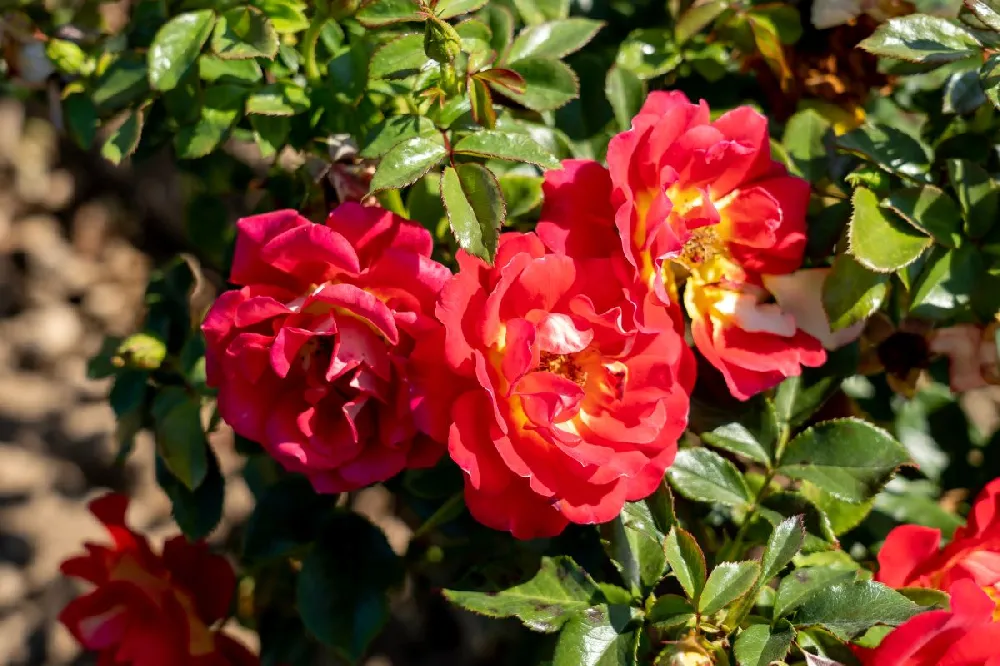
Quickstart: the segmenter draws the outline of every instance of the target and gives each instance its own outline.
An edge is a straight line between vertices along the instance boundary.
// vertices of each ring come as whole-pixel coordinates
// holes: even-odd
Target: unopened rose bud
[[[461,52],[461,38],[455,29],[449,24],[435,17],[430,17],[425,23],[425,35],[424,46],[427,57],[442,63],[452,63]]]

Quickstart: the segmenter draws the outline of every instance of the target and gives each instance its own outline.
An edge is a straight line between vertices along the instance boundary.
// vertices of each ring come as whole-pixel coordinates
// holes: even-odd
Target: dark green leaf
[[[440,175],[436,173],[428,173],[425,177],[416,182],[408,191],[407,202],[408,217],[420,223],[432,233],[437,239],[441,239],[448,231],[447,217],[440,194]]]
[[[703,615],[711,615],[721,610],[751,590],[760,574],[761,568],[757,561],[744,561],[742,562],[722,562],[713,569],[706,582],[698,600],[698,610]]]
[[[947,247],[956,247],[961,241],[962,216],[958,206],[951,197],[936,187],[927,185],[922,188],[913,188],[893,191],[881,206],[890,208],[910,224],[933,237],[935,241]]]
[[[145,96],[149,90],[149,84],[147,74],[148,70],[145,60],[140,60],[132,54],[125,54],[112,62],[96,82],[90,94],[93,102],[101,113],[106,113],[116,111]]]
[[[638,666],[636,652],[639,639],[638,624],[634,618],[637,609],[622,605],[600,605],[586,610],[570,619],[560,634],[556,645],[552,666]]]
[[[778,472],[791,478],[809,481],[842,501],[857,503],[864,502],[874,496],[888,481],[899,467],[909,462],[909,457],[904,447],[882,429],[858,419],[840,419],[823,422],[802,432],[789,443],[782,459]]]
[[[878,272],[887,273],[896,271],[915,261],[932,243],[931,238],[901,221],[892,213],[880,208],[878,197],[868,189],[860,187],[855,189],[852,198],[853,211],[849,229],[849,253],[865,267]]]
[[[277,32],[268,18],[258,8],[247,6],[231,8],[223,13],[216,23],[211,44],[212,50],[224,59],[249,59],[259,57],[274,59],[279,46]]]
[[[81,93],[72,93],[63,100],[63,114],[69,134],[78,145],[88,151],[95,139],[99,121],[97,109],[91,96]]]
[[[504,199],[506,203],[508,223],[516,218],[527,214],[537,208],[542,203],[542,178],[517,174],[505,174],[498,179]]]
[[[368,84],[368,74],[369,66],[372,56],[366,42],[358,41],[347,50],[333,58],[327,65],[328,82],[334,93],[334,98],[340,102],[354,106],[359,103]]]
[[[700,547],[695,539],[691,534],[679,527],[673,526],[670,531],[664,543],[665,555],[673,573],[690,599],[696,601],[700,596],[705,585],[707,573],[705,557]]]
[[[666,573],[666,560],[663,544],[666,535],[657,525],[647,501],[627,502],[618,517],[614,520],[600,526],[600,533],[605,550],[626,583],[637,597],[655,586]]]
[[[793,620],[795,626],[822,626],[843,640],[856,638],[872,627],[878,625],[897,626],[924,610],[898,592],[880,583],[872,581],[855,581],[836,583],[806,599],[799,608]]]
[[[836,535],[828,517],[816,506],[797,493],[780,491],[768,494],[762,501],[758,509],[763,518],[769,522],[775,528],[785,520],[785,516],[796,515],[802,518],[806,535],[802,548],[810,552],[827,549],[829,545],[837,543]]]
[[[776,526],[769,539],[761,560],[762,573],[760,583],[765,584],[780,573],[785,566],[789,563],[802,547],[805,537],[805,528],[802,516],[794,516],[786,519]]]
[[[221,519],[225,493],[225,481],[222,476],[215,453],[208,448],[207,453],[207,472],[202,482],[193,492],[171,473],[161,457],[157,456],[155,467],[156,480],[171,501],[173,518],[189,541],[194,541],[206,538],[215,528]]]
[[[716,502],[737,507],[746,506],[752,503],[753,496],[743,477],[733,464],[710,450],[701,448],[692,448],[679,451],[673,464],[666,472],[673,486],[681,495],[697,501],[708,502]]]
[[[186,159],[193,159],[205,156],[214,150],[225,138],[242,113],[246,91],[241,85],[219,85],[210,88],[205,91],[200,117],[195,124],[182,127],[174,138],[174,145],[179,157]]]
[[[889,126],[881,125],[865,125],[838,138],[836,144],[838,148],[868,160],[886,171],[923,183],[931,182],[928,173],[931,161],[930,151],[922,143],[905,132]]]
[[[914,315],[934,320],[944,320],[957,314],[969,306],[977,281],[982,279],[983,259],[976,247],[970,243],[953,250],[933,252],[915,282],[909,311]]]
[[[216,83],[233,83],[252,84],[260,81],[263,75],[260,65],[254,60],[225,60],[209,54],[204,54],[198,58],[199,77],[204,81]]]
[[[429,60],[424,50],[424,34],[406,34],[392,40],[375,51],[372,58],[369,69],[369,77],[373,79],[386,78],[404,78],[420,71],[423,67],[436,64]]]
[[[399,115],[388,118],[373,129],[365,141],[365,145],[359,156],[365,158],[380,158],[392,148],[404,140],[415,137],[427,137],[435,135],[437,131],[432,121],[423,116],[415,115]]]
[[[658,597],[647,615],[647,621],[659,629],[667,629],[683,625],[693,618],[695,614],[695,609],[688,600],[677,595],[668,594]]]
[[[828,153],[824,139],[831,130],[831,123],[814,110],[807,109],[792,116],[787,123],[783,140],[783,145],[790,157],[795,171],[810,182],[816,182],[827,175]]]
[[[136,369],[127,369],[118,372],[109,395],[109,402],[116,416],[121,417],[133,411],[139,410],[144,404],[148,389],[149,372]]]
[[[555,169],[560,168],[560,162],[536,142],[526,135],[487,130],[474,133],[467,136],[456,143],[453,149],[454,153],[474,155],[481,157],[534,164],[541,167]]]
[[[329,519],[311,552],[304,560],[297,581],[296,605],[306,627],[320,641],[334,648],[352,663],[358,662],[389,618],[388,590],[402,581],[403,570],[400,561],[392,551],[382,531],[357,514],[338,512]]]
[[[487,168],[477,164],[465,164],[446,168],[441,180],[441,195],[452,230],[461,248],[491,264],[496,251],[499,231],[506,219],[506,210],[500,186],[495,177]]]
[[[861,42],[859,46],[869,52],[880,56],[899,59],[917,63],[942,64],[959,60],[978,54],[982,47],[971,32],[957,22],[938,17],[920,14],[914,14],[891,19],[879,26],[875,33]]]
[[[302,87],[288,82],[265,85],[254,92],[246,100],[246,113],[251,115],[256,114],[274,116],[292,116],[308,110],[310,103],[307,93]]]
[[[251,115],[248,119],[254,131],[254,137],[263,158],[267,159],[273,156],[284,146],[291,127],[291,121],[288,117],[280,116]]]
[[[201,403],[197,396],[190,395],[181,387],[170,386],[164,388],[157,394],[152,407],[152,414],[155,425],[154,431],[158,453],[172,474],[190,490],[195,490],[204,480],[208,471],[208,444],[201,418]]]
[[[778,435],[778,425],[773,403],[762,399],[741,415],[739,420],[728,423],[700,436],[703,441],[709,445],[729,451],[766,465],[770,465]]]
[[[439,0],[434,7],[434,12],[440,19],[449,19],[464,14],[470,13],[478,10],[487,4],[488,0]]]
[[[674,34],[678,44],[682,44],[701,31],[718,18],[729,6],[729,0],[709,0],[705,2],[697,3],[685,11],[678,19],[674,28]]]
[[[647,94],[647,87],[644,81],[635,73],[616,65],[609,69],[605,84],[605,94],[613,110],[618,127],[622,131],[628,130],[631,126],[632,119],[640,110]]]
[[[948,171],[950,183],[957,194],[965,219],[965,231],[973,238],[978,239],[984,237],[994,225],[1000,213],[1000,187],[981,166],[967,160],[954,159],[948,161]]]
[[[514,15],[507,7],[494,3],[489,3],[484,9],[481,16],[489,28],[491,33],[490,47],[496,52],[499,61],[503,62],[506,50],[513,40],[515,21]]]
[[[838,568],[823,566],[798,568],[780,581],[775,599],[773,611],[774,618],[781,618],[792,612],[813,595],[824,590],[833,585],[853,582],[856,577],[856,571],[852,569]]]
[[[324,505],[324,498],[316,494],[308,480],[298,475],[289,475],[268,487],[258,500],[252,514],[247,522],[242,554],[243,559],[251,563],[284,558],[308,545],[316,538]]]
[[[669,31],[664,29],[642,29],[632,32],[620,46],[616,60],[617,65],[632,72],[642,79],[647,80],[661,76],[675,69],[683,60]]]
[[[992,53],[981,67],[979,72],[980,84],[987,99],[992,103],[995,108],[1000,109],[1000,54]]]
[[[397,189],[405,187],[413,183],[444,160],[447,154],[443,141],[440,136],[416,136],[402,141],[389,150],[382,159],[372,181],[370,193],[375,193],[388,189]]]
[[[579,96],[579,83],[576,75],[570,67],[561,61],[544,58],[526,58],[510,65],[510,69],[518,74],[524,81],[525,89],[523,93],[516,92],[507,87],[490,82],[491,87],[499,93],[512,99],[530,109],[537,111],[553,110],[563,106]]]
[[[869,270],[847,254],[836,255],[831,272],[823,285],[822,297],[824,309],[827,314],[832,332],[844,329],[864,320],[880,308],[888,292],[890,275]]]
[[[736,640],[734,646],[734,654],[739,666],[767,666],[773,662],[783,661],[790,648],[795,636],[795,629],[787,622],[783,621],[776,624],[773,629],[766,625],[753,625],[743,630]]]
[[[405,21],[418,21],[423,20],[417,0],[368,0],[356,14],[357,20],[367,27],[377,27]]]
[[[493,618],[516,617],[529,628],[535,631],[551,633],[557,631],[572,617],[592,606],[598,598],[599,592],[598,587],[587,573],[568,556],[560,556],[555,558],[543,557],[539,571],[528,581],[504,590],[481,592],[454,590],[445,590],[444,595],[453,603],[467,610]]]
[[[202,48],[212,31],[215,16],[211,9],[178,14],[159,29],[148,51],[148,72],[150,85],[157,90],[165,91],[174,88],[194,64]]]
[[[944,113],[965,115],[971,113],[987,101],[981,84],[978,70],[968,70],[961,72],[957,72],[950,77],[945,87],[943,109]]]
[[[132,155],[140,141],[144,120],[144,113],[142,107],[131,111],[123,123],[119,125],[106,141],[101,150],[102,156],[113,164],[119,164],[126,158]]]
[[[591,41],[604,24],[602,22],[583,18],[569,18],[527,27],[519,33],[511,46],[507,56],[507,62],[510,63],[530,57],[562,58],[582,48]]]

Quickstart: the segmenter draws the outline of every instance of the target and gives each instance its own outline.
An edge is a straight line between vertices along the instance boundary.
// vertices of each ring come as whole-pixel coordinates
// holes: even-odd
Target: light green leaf
[[[722,562],[713,569],[706,582],[698,601],[699,612],[703,615],[711,615],[721,610],[751,590],[760,574],[760,564],[756,561],[744,561],[742,562]]]
[[[790,649],[795,636],[795,629],[787,622],[781,621],[772,628],[766,625],[753,625],[743,630],[737,638],[734,645],[734,654],[739,666],[768,666],[773,662],[782,662]]]
[[[262,57],[270,60],[275,57],[279,45],[277,32],[269,19],[258,8],[247,6],[230,9],[222,14],[215,25],[211,46],[213,51],[224,59],[247,59]]]
[[[158,30],[148,51],[148,73],[150,85],[156,90],[165,91],[174,88],[194,64],[201,50],[212,31],[216,15],[210,9],[179,14],[166,23]]]
[[[729,0],[708,0],[704,2],[696,3],[685,11],[678,19],[674,28],[674,34],[678,44],[682,44],[701,31],[718,18],[730,5]]]
[[[254,60],[224,60],[216,56],[205,54],[198,58],[199,77],[205,81],[213,83],[229,83],[252,84],[260,81],[263,75],[260,65]]]
[[[737,507],[746,506],[752,503],[753,496],[742,475],[732,463],[710,450],[701,448],[692,448],[679,451],[673,464],[666,472],[672,485],[681,495],[697,501],[708,502],[716,502]]]
[[[964,4],[985,26],[994,31],[1000,32],[1000,10],[992,0],[965,0]]]
[[[795,114],[788,121],[782,143],[790,157],[795,171],[801,176],[811,182],[817,182],[828,174],[828,153],[824,140],[825,136],[832,130],[831,123],[813,109],[806,109]]]
[[[632,72],[642,79],[647,80],[661,76],[675,69],[683,60],[670,32],[664,29],[639,29],[631,33],[621,45],[616,60],[617,65]]]
[[[444,590],[444,596],[453,603],[467,610],[493,618],[505,618],[516,617],[529,628],[535,631],[549,633],[557,631],[572,617],[594,605],[599,599],[599,589],[589,575],[567,555],[552,558],[543,556],[540,569],[532,578],[521,584],[502,590],[486,592],[455,590]]]
[[[956,61],[978,54],[982,46],[972,33],[958,22],[938,17],[920,14],[914,14],[891,19],[877,28],[874,34],[859,43],[860,48],[879,56],[900,59],[915,63],[942,64]]]
[[[945,251],[941,250],[933,252],[915,282],[909,310],[913,315],[933,320],[945,320],[960,313],[970,305],[973,293],[978,281],[982,279],[983,260],[982,256],[974,245],[966,244],[956,249]]]
[[[379,48],[374,52],[369,68],[369,75],[371,79],[388,78],[404,78],[417,73],[426,66],[436,66],[435,62],[429,59],[424,50],[424,34],[406,34],[392,40]]]
[[[961,233],[962,217],[960,209],[953,199],[940,189],[931,185],[926,185],[922,188],[913,188],[894,191],[881,205],[892,210],[917,229],[932,236],[938,243],[947,247],[956,247],[961,241]]]
[[[804,368],[799,376],[790,378],[781,383],[775,391],[774,400],[775,410],[780,424],[793,430],[801,426],[836,392],[843,380],[856,374],[859,361],[858,345],[854,344],[828,352],[826,364],[818,368]]]
[[[853,212],[849,229],[849,252],[862,265],[877,272],[887,273],[896,271],[915,261],[932,243],[932,239],[900,220],[892,213],[880,208],[878,198],[872,191],[858,186],[854,191],[852,198]]]
[[[705,557],[700,547],[695,539],[691,534],[679,527],[673,526],[670,531],[664,543],[664,548],[667,560],[674,575],[691,600],[697,600],[701,594],[706,582],[707,572]]]
[[[205,156],[214,150],[224,139],[241,114],[247,92],[246,88],[236,85],[217,85],[205,91],[202,108],[196,124],[183,126],[174,137],[174,145],[179,157],[186,159],[194,159]]]
[[[569,14],[570,4],[569,0],[512,0],[515,6],[526,24],[533,25],[555,20],[566,19]]]
[[[560,162],[537,143],[531,140],[527,135],[486,130],[471,134],[462,139],[455,144],[453,149],[455,153],[466,154],[495,159],[533,164],[544,168],[555,169],[560,168]]]
[[[80,46],[73,42],[61,39],[52,38],[45,45],[45,53],[59,71],[73,76],[86,75],[93,71],[94,65],[93,60],[89,58]]]
[[[847,502],[841,500],[805,480],[800,486],[799,493],[819,509],[829,519],[831,528],[836,535],[841,535],[858,526],[870,513],[875,503],[875,497],[859,504]]]
[[[497,53],[498,61],[503,62],[506,52],[513,40],[514,36],[515,19],[512,11],[505,6],[494,3],[488,3],[480,15],[487,25],[491,33],[490,47]]]
[[[367,0],[354,17],[367,27],[379,27],[399,22],[416,21],[423,20],[418,2],[414,0]]]
[[[382,157],[392,148],[404,140],[415,137],[430,137],[436,135],[437,131],[432,121],[424,116],[414,115],[399,115],[388,118],[373,129],[367,138],[364,147],[360,153],[361,157],[370,159]]]
[[[527,27],[518,34],[507,55],[507,62],[510,63],[530,57],[562,58],[582,48],[591,41],[604,24],[600,21],[581,18],[569,18]]]
[[[718,427],[711,431],[700,435],[701,439],[709,445],[729,451],[766,465],[770,465],[778,435],[778,424],[773,404],[769,401],[763,400],[755,404],[737,420]]]
[[[246,113],[251,115],[292,116],[308,110],[310,103],[309,98],[304,88],[290,82],[283,82],[266,85],[253,92],[246,101]]]
[[[833,585],[854,581],[856,577],[856,570],[842,567],[815,566],[795,569],[789,575],[782,579],[778,587],[773,610],[773,617],[777,619],[786,616],[804,603],[809,597]]]
[[[1000,187],[982,167],[968,160],[952,159],[947,164],[950,183],[957,194],[965,220],[965,230],[971,238],[978,239],[984,237],[993,227],[1000,213]]]
[[[496,250],[499,231],[506,219],[506,210],[500,186],[495,177],[487,168],[477,164],[464,164],[446,168],[441,180],[441,195],[452,230],[461,248],[492,265]]]
[[[1000,109],[1000,54],[993,52],[987,59],[980,68],[979,74],[981,86],[986,97],[993,105],[995,108]]]
[[[469,99],[472,117],[475,122],[488,130],[492,130],[496,126],[497,118],[490,87],[484,78],[475,76],[469,79]]]
[[[873,626],[880,625],[897,626],[925,610],[888,586],[872,581],[838,582],[812,595],[802,603],[792,621],[797,627],[822,626],[843,640],[853,639],[861,635]]]
[[[143,127],[144,119],[143,108],[132,110],[126,119],[108,138],[102,148],[101,153],[104,158],[116,165],[120,164],[122,160],[132,155],[139,143]]]
[[[309,20],[306,15],[306,3],[301,0],[254,0],[253,4],[262,10],[268,17],[277,32],[281,34],[293,34],[307,29],[309,25]]]
[[[884,170],[921,183],[930,183],[931,179],[928,173],[931,162],[930,150],[918,140],[906,133],[890,126],[889,125],[865,125],[838,138],[835,143],[839,149],[854,154],[867,160]]]
[[[450,19],[460,15],[470,13],[478,10],[487,4],[488,0],[440,0],[434,8],[434,13],[441,19]]]
[[[833,332],[844,329],[864,320],[880,308],[888,292],[890,275],[872,271],[864,267],[848,254],[836,255],[831,272],[824,283],[822,294],[823,304]]]
[[[389,189],[399,189],[410,185],[443,161],[447,154],[442,138],[438,136],[416,136],[400,142],[387,152],[381,161],[371,183],[370,194]]]
[[[647,96],[647,87],[645,83],[638,75],[631,71],[615,65],[608,72],[605,84],[605,94],[613,110],[618,128],[623,131],[628,130],[631,126],[632,119],[640,110]]]
[[[774,528],[766,546],[761,561],[762,572],[760,583],[765,584],[780,573],[785,566],[789,563],[802,547],[805,537],[805,529],[803,516],[794,516],[784,520]]]
[[[543,180],[541,177],[516,174],[505,174],[499,177],[499,181],[504,199],[507,207],[507,217],[509,221],[525,215],[536,209],[542,202],[542,184]]]
[[[778,473],[794,479],[809,481],[841,500],[854,503],[862,503],[874,496],[889,480],[899,467],[910,462],[906,449],[885,431],[862,420],[849,418],[823,422],[802,432],[789,443],[782,459]]]
[[[526,58],[508,66],[524,79],[525,89],[521,94],[491,81],[490,85],[495,91],[535,111],[556,110],[579,96],[579,82],[576,75],[570,67],[561,61],[544,58]]]

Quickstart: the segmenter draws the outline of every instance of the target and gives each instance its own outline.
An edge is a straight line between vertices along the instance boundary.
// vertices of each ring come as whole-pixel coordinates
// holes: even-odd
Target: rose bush
[[[112,666],[175,666],[180,663],[195,666],[254,666],[260,662],[247,648],[218,628],[218,623],[228,617],[237,582],[232,567],[223,557],[211,554],[204,543],[189,543],[182,535],[167,540],[161,554],[155,553],[146,538],[131,530],[126,524],[127,498],[116,494],[108,494],[93,500],[89,508],[112,537],[112,545],[86,544],[87,554],[69,559],[60,566],[64,575],[88,581],[95,589],[72,601],[60,614],[60,620],[84,647],[100,654],[98,664]]]

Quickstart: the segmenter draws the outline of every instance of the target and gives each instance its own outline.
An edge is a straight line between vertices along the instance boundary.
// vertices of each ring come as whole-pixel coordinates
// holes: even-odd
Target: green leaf
[[[157,32],[148,52],[148,73],[150,85],[157,90],[164,91],[173,89],[195,63],[200,52],[212,31],[215,15],[211,10],[202,10],[177,15],[161,27]]]
[[[805,529],[803,516],[794,516],[786,519],[776,526],[769,539],[761,560],[762,575],[759,582],[765,584],[779,574],[785,566],[789,563],[802,547],[805,537]]]
[[[783,661],[790,649],[795,636],[795,629],[787,622],[783,621],[776,624],[774,628],[764,625],[753,625],[743,630],[737,638],[734,645],[734,654],[739,666],[767,666],[773,662]]]
[[[777,619],[786,616],[795,610],[813,595],[824,590],[833,585],[852,582],[856,577],[856,570],[838,567],[816,566],[795,569],[780,582],[775,599],[773,611],[773,617]]]
[[[845,502],[824,491],[818,487],[806,481],[802,483],[799,489],[799,493],[806,498],[826,516],[835,535],[841,535],[858,526],[870,513],[875,503],[874,497],[860,504]]]
[[[209,154],[224,140],[230,129],[236,123],[242,112],[246,91],[244,87],[236,85],[220,85],[209,88],[205,92],[200,116],[196,124],[183,126],[174,137],[174,145],[179,157],[186,159],[195,159]]]
[[[560,162],[536,142],[526,135],[487,130],[470,134],[456,143],[453,149],[455,153],[472,155],[480,157],[533,164],[544,168],[555,169],[560,168]]]
[[[570,67],[561,61],[544,58],[526,58],[510,65],[509,69],[515,72],[524,80],[525,90],[521,93],[491,81],[490,85],[497,92],[535,111],[545,111],[558,109],[577,97],[579,93],[579,82],[576,75]]]
[[[181,387],[169,386],[164,388],[157,394],[151,410],[154,421],[154,432],[158,453],[172,474],[190,490],[196,489],[204,480],[208,471],[208,443],[201,419],[201,403],[197,396],[190,395]]]
[[[896,271],[915,261],[932,243],[932,239],[901,221],[892,213],[880,208],[878,198],[872,191],[859,186],[854,191],[852,198],[853,211],[849,228],[849,252],[862,265],[877,272],[887,273]]]
[[[823,305],[833,331],[837,331],[851,326],[866,319],[880,308],[888,292],[890,275],[872,271],[864,267],[848,254],[842,254],[835,257],[832,269],[824,283],[822,293]]]
[[[670,531],[664,543],[664,550],[673,574],[681,585],[690,600],[697,600],[701,594],[706,582],[707,572],[705,557],[695,538],[690,533],[675,525]]]
[[[939,609],[950,610],[950,597],[948,593],[938,590],[930,588],[910,587],[897,588],[898,592],[915,603],[927,609]]]
[[[386,78],[404,78],[417,73],[426,66],[435,64],[427,57],[424,48],[424,34],[406,34],[392,40],[379,48],[374,52],[369,68],[369,77],[373,79]]]
[[[711,615],[721,610],[751,590],[760,575],[761,569],[760,564],[756,561],[745,561],[741,562],[722,562],[713,569],[706,582],[698,601],[699,612],[703,615]]]
[[[693,500],[705,502],[716,502],[737,507],[746,506],[752,503],[753,496],[742,475],[732,463],[710,450],[701,448],[690,448],[679,451],[673,464],[667,471],[668,478],[675,489],[682,495]]]
[[[623,131],[628,130],[631,126],[632,118],[638,114],[647,95],[647,85],[636,73],[615,65],[608,72],[605,84],[605,94],[613,110],[618,128]]]
[[[943,246],[954,248],[961,242],[961,233],[962,217],[960,209],[953,199],[940,189],[931,185],[926,185],[922,188],[912,188],[894,191],[881,205],[890,209],[919,230],[930,235]]]
[[[549,633],[557,631],[572,617],[592,606],[599,599],[599,589],[589,575],[567,555],[552,558],[543,556],[540,568],[534,576],[525,582],[507,589],[488,592],[453,590],[444,590],[444,596],[453,603],[467,610],[493,618],[505,618],[516,617],[526,626],[534,631]]]
[[[469,80],[469,98],[473,120],[480,125],[488,130],[493,129],[498,121],[489,85],[482,77],[474,76]]]
[[[279,45],[277,32],[269,19],[258,8],[247,6],[231,8],[223,13],[215,24],[211,45],[212,50],[223,59],[247,59],[262,57],[270,60],[275,57]]]
[[[944,113],[965,115],[970,114],[987,101],[981,84],[978,70],[970,70],[961,72],[957,72],[949,78],[944,91],[944,101],[942,109]]]
[[[334,92],[334,99],[339,102],[353,106],[357,106],[365,93],[369,77],[368,70],[372,55],[368,48],[367,42],[357,41],[351,47],[335,57],[327,64],[328,84]]]
[[[296,602],[297,608],[308,631],[323,643],[334,648],[352,663],[357,663],[389,618],[388,590],[402,581],[403,567],[389,545],[382,531],[355,513],[337,512],[329,518],[311,553],[304,559],[297,583]]]
[[[889,126],[881,125],[865,125],[838,138],[835,143],[839,149],[866,159],[886,171],[923,183],[932,182],[928,173],[931,162],[930,150],[919,141],[905,132]]]
[[[389,189],[399,189],[410,185],[443,161],[447,154],[443,141],[440,136],[415,136],[398,143],[384,155],[372,180],[370,192],[372,194]]]
[[[495,177],[487,168],[477,164],[464,164],[446,168],[441,180],[441,195],[452,230],[461,248],[492,265],[496,250],[499,230],[506,220],[506,210],[500,186]]]
[[[205,54],[198,58],[199,77],[205,81],[215,83],[253,84],[261,80],[263,74],[260,65],[254,60],[224,60],[216,56]]]
[[[63,114],[69,134],[82,149],[89,150],[96,137],[99,120],[97,109],[91,96],[83,93],[74,93],[63,99]]]
[[[797,493],[779,491],[768,494],[762,501],[758,511],[764,519],[776,528],[790,515],[801,517],[806,534],[802,547],[809,552],[827,549],[829,544],[837,544],[836,535],[828,517],[816,506]]]
[[[289,82],[283,82],[266,85],[253,92],[246,101],[246,113],[250,115],[256,114],[274,116],[292,116],[308,110],[310,103],[309,98],[304,88]]]
[[[777,27],[769,17],[758,13],[749,12],[745,15],[757,50],[774,73],[778,77],[782,90],[786,90],[793,84],[794,78],[784,53],[781,37],[778,32]]]
[[[277,32],[281,34],[293,34],[304,30],[309,27],[309,20],[306,16],[306,4],[300,0],[254,0],[253,4],[262,10],[268,17]]]
[[[172,503],[172,517],[189,541],[195,541],[206,538],[215,528],[221,519],[225,493],[225,481],[222,475],[214,451],[207,449],[207,471],[201,484],[193,491],[170,472],[161,456],[156,456],[155,469],[156,480]]]
[[[514,37],[515,18],[512,11],[505,6],[494,3],[488,3],[480,16],[487,25],[491,33],[490,47],[497,53],[498,60],[502,62],[508,49]]]
[[[379,27],[400,22],[423,20],[417,0],[368,0],[356,14],[355,18],[367,27]]]
[[[842,501],[862,503],[874,496],[889,480],[899,467],[909,462],[909,457],[904,447],[883,430],[862,420],[849,418],[826,421],[804,431],[789,443],[782,459],[778,473],[796,479],[809,481]]]
[[[506,203],[508,223],[516,218],[526,215],[537,208],[542,202],[542,187],[543,179],[539,177],[516,174],[506,174],[499,177],[499,182],[504,199]]]
[[[524,79],[517,73],[512,70],[504,68],[491,68],[477,73],[473,78],[489,83],[497,85],[516,94],[523,94],[527,88]]]
[[[933,320],[945,320],[958,314],[969,306],[978,281],[982,279],[983,259],[976,247],[970,243],[953,250],[943,250],[932,253],[914,284],[910,306],[911,314]]]
[[[950,182],[958,197],[965,220],[965,231],[974,239],[982,238],[990,231],[1000,214],[1000,187],[982,167],[968,160],[952,159],[947,164]]]
[[[657,524],[650,507],[646,501],[626,502],[619,516],[612,521],[599,526],[602,542],[606,552],[625,582],[637,597],[657,584],[666,573],[666,557],[662,546],[666,535]]]
[[[987,27],[992,30],[1000,32],[1000,11],[992,0],[965,0],[964,5]]]
[[[778,435],[778,425],[773,403],[765,400],[757,403],[740,416],[739,420],[728,423],[700,436],[703,441],[711,446],[729,451],[766,465],[770,465]]]
[[[144,113],[142,107],[131,111],[129,115],[123,123],[117,127],[113,133],[108,137],[101,150],[102,157],[116,165],[120,164],[124,159],[132,155],[140,141],[144,120]]]
[[[878,625],[898,626],[924,609],[891,588],[873,581],[846,581],[833,584],[806,599],[795,614],[792,622],[799,627],[820,625],[843,640],[856,638],[872,627]]]
[[[668,594],[658,597],[647,615],[647,621],[658,629],[668,629],[684,625],[695,616],[695,609],[687,599],[677,595]]]
[[[891,19],[877,28],[875,33],[861,42],[859,47],[875,55],[904,60],[915,63],[942,64],[956,61],[978,54],[982,47],[974,35],[958,22],[930,15],[914,14]]]
[[[364,143],[364,149],[359,153],[361,157],[369,159],[379,158],[383,156],[392,148],[404,140],[415,137],[428,137],[436,135],[437,131],[432,121],[424,116],[414,115],[399,115],[388,118],[375,127],[368,136]]]
[[[581,18],[569,18],[527,27],[519,33],[510,48],[506,61],[510,63],[530,57],[542,57],[560,59],[582,48],[591,41],[604,24],[600,21]]]
[[[74,76],[87,75],[92,71],[94,66],[92,61],[83,50],[76,43],[60,39],[49,39],[45,46],[45,54],[59,71]]]
[[[439,0],[434,7],[434,12],[439,19],[450,19],[460,15],[470,13],[478,10],[487,4],[488,0]]]
[[[787,379],[777,388],[774,398],[775,408],[779,423],[793,430],[804,424],[836,391],[845,378],[855,375],[858,365],[858,345],[850,345],[827,353],[827,362],[819,368],[804,368],[801,375]]]
[[[555,649],[552,666],[637,666],[636,653],[640,637],[638,623],[635,619],[636,609],[622,605],[601,605],[590,608],[571,618],[559,636]]]
[[[570,5],[569,0],[512,0],[515,6],[527,24],[532,25],[567,18],[569,13]]]
[[[243,543],[242,558],[250,564],[284,558],[306,547],[316,538],[319,527],[319,520],[326,504],[325,498],[316,493],[307,479],[298,475],[287,475],[268,487],[259,498],[247,523]]]
[[[616,59],[616,65],[632,72],[644,80],[652,79],[672,71],[682,63],[683,59],[669,31],[664,29],[640,29],[632,32],[620,46]]]
[[[100,112],[104,114],[116,111],[143,97],[149,92],[148,69],[145,59],[139,60],[137,55],[127,53],[112,62],[96,82],[90,93],[92,100]]]
[[[730,5],[729,0],[709,0],[705,2],[697,3],[686,10],[678,19],[674,28],[674,35],[677,43],[682,44],[701,31],[718,18]]]
[[[980,84],[985,96],[991,102],[995,108],[1000,109],[1000,54],[992,53],[985,62],[979,69]]]
[[[783,139],[783,144],[792,161],[792,165],[798,174],[811,182],[817,182],[828,174],[828,153],[824,139],[832,129],[831,123],[813,109],[807,109],[793,115],[788,121]]]
[[[251,115],[249,119],[250,124],[254,131],[254,137],[263,158],[267,159],[273,156],[285,145],[292,124],[288,117],[282,116]]]

